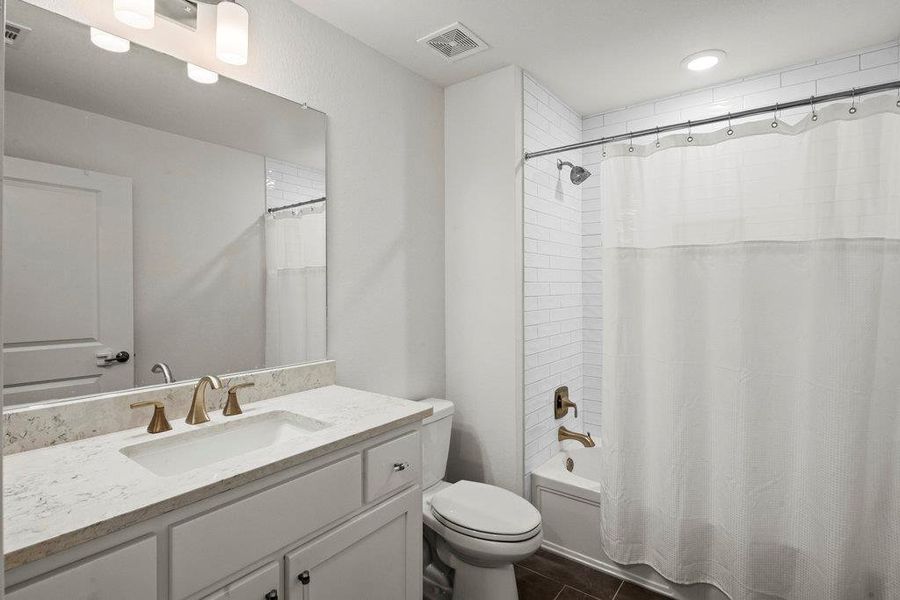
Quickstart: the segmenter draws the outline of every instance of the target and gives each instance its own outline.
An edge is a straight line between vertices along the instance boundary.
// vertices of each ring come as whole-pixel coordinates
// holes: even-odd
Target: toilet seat
[[[530,539],[541,533],[541,516],[535,507],[519,496],[499,487],[464,480],[440,490],[431,500],[431,511],[436,520],[449,529],[466,536],[478,539],[501,542],[519,542]]]

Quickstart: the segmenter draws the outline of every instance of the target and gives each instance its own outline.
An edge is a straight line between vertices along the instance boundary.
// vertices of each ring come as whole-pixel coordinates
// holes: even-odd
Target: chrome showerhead
[[[557,164],[558,169],[562,170],[563,166],[567,166],[571,168],[570,175],[570,179],[573,184],[579,185],[589,178],[592,175],[589,171],[580,166],[573,165],[573,163],[567,161],[563,161],[558,159]]]

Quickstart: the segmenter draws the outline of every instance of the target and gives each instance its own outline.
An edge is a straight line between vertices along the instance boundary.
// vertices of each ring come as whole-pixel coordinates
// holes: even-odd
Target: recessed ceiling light
[[[714,67],[724,60],[726,53],[721,50],[706,50],[689,55],[680,64],[685,68],[692,71],[703,71]]]
[[[116,36],[91,26],[90,31],[90,39],[95,45],[103,49],[111,52],[120,53],[128,52],[130,48],[130,42],[126,39]]]
[[[189,78],[196,82],[203,84],[213,84],[217,82],[219,77],[217,73],[211,71],[190,63],[187,63],[187,73]]]

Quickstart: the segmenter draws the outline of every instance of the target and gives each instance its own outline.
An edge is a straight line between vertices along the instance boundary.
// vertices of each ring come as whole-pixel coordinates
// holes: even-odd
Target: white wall
[[[177,379],[195,378],[207,373],[224,373],[263,367],[265,338],[264,293],[265,269],[262,219],[265,203],[265,157],[157,130],[16,93],[5,92],[7,124],[5,151],[7,155],[132,178],[133,188],[134,288],[135,385],[161,384],[160,376],[149,371],[154,362],[169,363]]]
[[[443,149],[443,95],[441,89],[286,0],[247,0],[243,3],[251,14],[251,43],[250,64],[236,68],[214,60],[214,9],[201,3],[200,27],[197,34],[160,20],[155,29],[145,33],[125,27],[113,19],[110,0],[32,0],[35,4],[102,28],[298,102],[306,102],[328,114],[328,327],[330,357],[337,360],[340,384],[412,398],[444,394]]]
[[[524,164],[524,426],[526,492],[530,491],[530,472],[560,448],[557,439],[558,426],[564,425],[575,431],[583,431],[586,408],[583,401],[584,323],[582,268],[582,188],[571,183],[567,166],[561,172],[556,165],[557,158],[581,165],[583,152],[576,150],[562,154],[531,159]],[[581,117],[526,73],[524,79],[524,138],[527,151],[581,142]],[[554,390],[563,384],[569,388],[570,399],[579,406],[579,418],[575,419],[572,409],[564,419],[556,421],[553,410]]]
[[[445,88],[445,146],[446,368],[446,397],[456,404],[448,474],[449,480],[468,479],[498,485],[521,494],[523,482],[522,433],[522,206],[521,202],[522,124],[522,77],[519,68],[508,67]]]

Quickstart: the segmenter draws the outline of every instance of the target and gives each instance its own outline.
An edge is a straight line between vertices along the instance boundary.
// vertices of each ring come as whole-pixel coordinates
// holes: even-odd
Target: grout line
[[[611,600],[615,600],[618,596],[619,592],[624,584],[626,582],[623,580],[621,580],[620,584],[617,589]]]
[[[559,597],[568,586],[563,585],[563,586],[556,596],[552,599],[554,600],[557,600]]]

